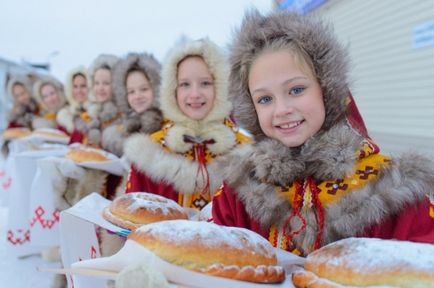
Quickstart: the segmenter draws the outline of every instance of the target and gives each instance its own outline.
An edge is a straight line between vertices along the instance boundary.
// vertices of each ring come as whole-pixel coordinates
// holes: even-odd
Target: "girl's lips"
[[[282,124],[274,126],[282,132],[286,133],[290,133],[296,130],[304,121],[305,120],[300,120],[302,121],[298,121]]]
[[[206,104],[204,103],[188,103],[187,105],[192,108],[200,108],[204,105]]]

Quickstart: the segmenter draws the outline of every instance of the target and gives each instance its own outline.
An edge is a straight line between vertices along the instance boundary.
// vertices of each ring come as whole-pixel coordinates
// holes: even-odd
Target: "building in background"
[[[304,0],[275,1],[275,9],[286,9],[323,18],[331,22],[339,39],[349,48],[351,60],[350,75],[351,89],[371,135],[385,153],[392,153],[413,150],[434,155],[434,1],[407,0],[403,1],[385,0],[380,1],[372,0]]]

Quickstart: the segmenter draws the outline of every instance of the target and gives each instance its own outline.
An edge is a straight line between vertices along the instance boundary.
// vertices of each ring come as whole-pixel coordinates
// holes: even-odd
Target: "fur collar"
[[[197,122],[190,122],[189,125],[181,125],[176,123],[171,127],[168,130],[165,140],[169,149],[177,153],[183,153],[193,148],[193,143],[184,143],[184,135],[187,135],[204,140],[208,140],[212,139],[216,143],[207,145],[207,149],[215,155],[218,155],[229,152],[236,144],[235,133],[228,127],[222,123],[218,122],[207,123],[207,125],[203,125]]]
[[[172,184],[175,189],[181,193],[188,194],[192,194],[200,190],[205,184],[202,178],[197,176],[197,172],[199,168],[198,162],[188,160],[182,155],[168,152],[162,149],[161,144],[152,140],[149,136],[137,134],[127,139],[124,148],[125,154],[127,158],[138,170],[146,175],[156,182],[163,182]],[[216,175],[215,171],[216,167],[215,160],[206,166],[210,176],[210,192],[216,191],[222,182],[222,179]]]
[[[247,213],[260,223],[263,228],[267,229],[274,224],[281,228],[291,214],[292,210],[291,204],[285,199],[277,195],[274,184],[291,184],[294,179],[303,178],[309,175],[313,176],[317,183],[323,180],[341,178],[351,172],[356,159],[354,155],[356,144],[360,144],[360,136],[351,137],[352,130],[348,129],[336,128],[311,139],[298,151],[293,151],[280,145],[276,141],[266,140],[240,149],[228,155],[220,164],[220,172],[226,181],[233,189],[246,208]],[[395,158],[388,165],[383,167],[380,177],[359,189],[350,192],[338,200],[325,207],[325,219],[322,242],[323,245],[345,237],[356,236],[363,231],[363,227],[368,227],[390,215],[395,214],[408,204],[422,201],[427,196],[434,197],[434,161],[418,155],[408,155]],[[295,244],[306,252],[310,251],[316,238],[317,225],[313,211],[303,212],[303,216],[307,221],[307,226],[305,230],[294,238]],[[296,230],[302,224],[295,216],[290,223],[291,229]],[[327,145],[328,141],[335,141]]]

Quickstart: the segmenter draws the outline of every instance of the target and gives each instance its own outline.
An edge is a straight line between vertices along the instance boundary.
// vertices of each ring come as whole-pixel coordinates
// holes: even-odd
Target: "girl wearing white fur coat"
[[[112,71],[118,59],[115,55],[101,54],[93,62],[89,69],[88,78],[91,88],[91,92],[89,95],[90,104],[88,107],[86,115],[81,115],[81,117],[76,117],[75,122],[74,120],[75,129],[71,137],[74,141],[100,148],[101,146],[101,138],[102,130],[117,123],[120,119],[119,112],[113,100]]]
[[[210,201],[213,193],[221,184],[221,178],[216,177],[214,170],[214,160],[250,140],[239,132],[234,124],[229,118],[232,108],[227,98],[227,70],[225,57],[217,46],[207,39],[202,40],[180,43],[169,54],[163,67],[160,97],[161,107],[165,120],[162,129],[150,135],[134,135],[127,140],[125,147],[125,154],[131,164],[131,170],[127,181],[126,192],[133,192],[144,191],[162,195],[175,201],[182,206],[201,209]]]
[[[69,104],[64,107],[58,112],[56,117],[58,125],[65,131],[69,134],[73,133],[75,125],[74,124],[75,119],[81,117],[85,117],[84,113],[85,114],[89,105],[88,96],[87,73],[86,69],[83,67],[79,67],[70,71],[66,79],[65,95],[68,103]]]
[[[121,121],[118,125],[113,125],[104,130],[102,134],[102,148],[120,157],[123,155],[123,145],[126,138],[134,133],[144,133],[149,134],[155,132],[161,128],[162,120],[162,114],[158,107],[158,96],[160,84],[160,75],[161,65],[152,55],[144,53],[130,53],[116,64],[113,71],[114,101],[121,115]]]
[[[34,117],[39,114],[39,106],[35,100],[32,95],[32,88],[33,84],[31,80],[25,75],[15,75],[9,80],[7,90],[9,95],[13,101],[13,106],[11,110],[8,114],[8,128],[27,128],[32,129],[32,122]]]
[[[63,90],[63,85],[57,80],[51,77],[45,77],[35,82],[34,87],[33,86],[34,92],[33,94],[40,107],[40,112],[38,116],[35,116],[32,122],[33,129],[46,128],[61,129],[56,120],[57,112],[64,107],[66,103],[66,101]]]
[[[421,155],[413,154],[390,157],[380,154],[378,146],[368,137],[358,132],[347,117],[349,94],[347,78],[348,63],[346,51],[342,48],[329,27],[318,21],[287,12],[273,13],[267,16],[252,12],[246,16],[231,48],[231,94],[235,103],[234,117],[255,136],[255,143],[243,150],[232,153],[222,163],[221,170],[226,181],[213,200],[213,220],[217,224],[247,228],[256,232],[268,239],[273,246],[304,256],[329,243],[348,237],[371,237],[434,243],[434,161]]]

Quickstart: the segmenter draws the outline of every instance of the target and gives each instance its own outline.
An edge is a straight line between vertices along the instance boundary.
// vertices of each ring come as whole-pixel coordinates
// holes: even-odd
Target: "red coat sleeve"
[[[146,192],[156,194],[167,198],[179,203],[178,191],[176,191],[170,183],[162,182],[164,181],[158,182],[154,181],[144,173],[140,172],[133,164],[131,167],[126,187],[126,193],[135,192]]]
[[[393,239],[434,244],[434,219],[429,214],[429,202],[427,198],[426,200],[416,205],[408,206],[404,209],[398,215],[394,215],[382,222],[373,226],[365,232],[365,237],[373,237],[387,239]]]
[[[83,143],[85,136],[83,133],[77,130],[75,130],[71,133],[70,137],[70,141],[69,144],[76,143]]]
[[[239,227],[248,229],[253,231],[261,235],[267,239],[268,237],[268,231],[264,231],[260,226],[258,222],[251,218],[245,209],[244,205],[238,198],[234,192],[231,187],[224,183],[220,190],[216,193],[213,199],[212,210],[212,221],[217,224],[227,226]]]

